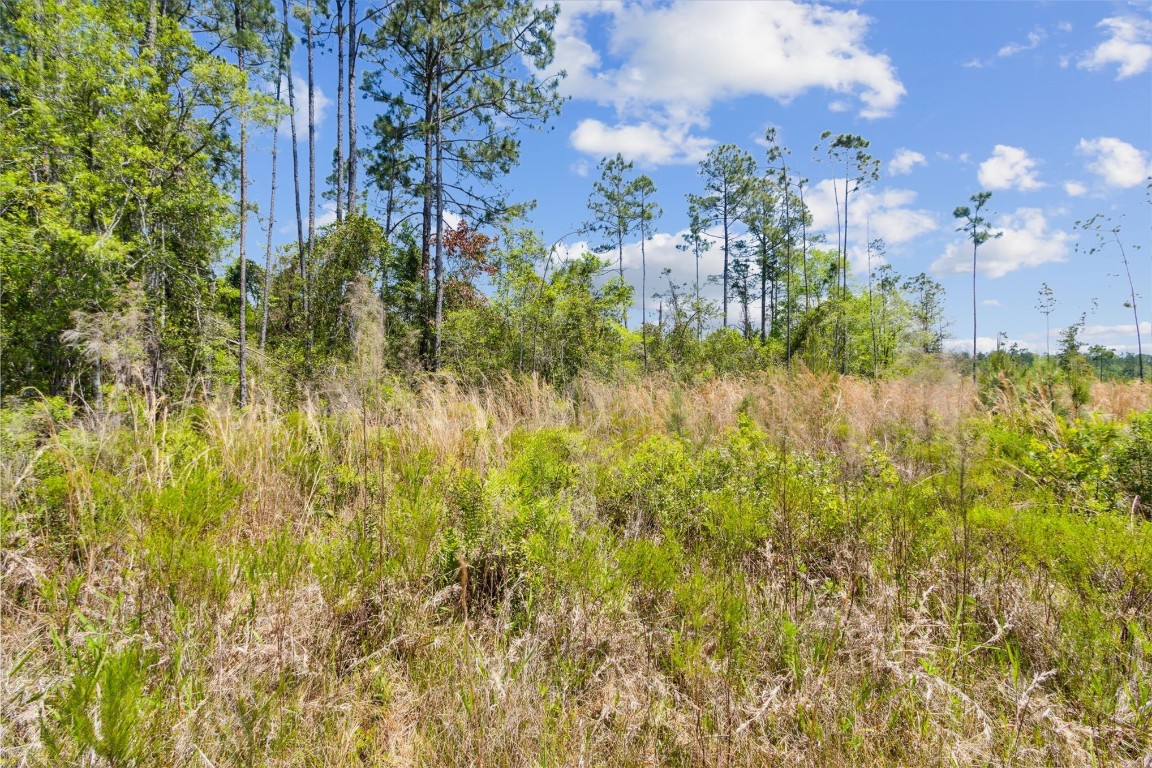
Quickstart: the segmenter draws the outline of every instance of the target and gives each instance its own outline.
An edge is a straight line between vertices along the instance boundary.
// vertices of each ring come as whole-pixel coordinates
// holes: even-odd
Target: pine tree
[[[954,218],[964,222],[957,230],[965,233],[973,245],[972,272],[972,309],[973,313],[972,376],[973,384],[977,379],[977,301],[976,284],[979,246],[991,239],[1000,237],[1003,232],[993,232],[988,221],[980,213],[993,194],[987,191],[983,191],[970,196],[972,207],[958,206],[953,213]]]
[[[426,275],[431,264],[434,230],[439,232],[446,205],[476,225],[483,225],[518,211],[493,184],[498,177],[509,172],[519,159],[519,143],[513,135],[519,125],[539,125],[558,112],[562,100],[557,91],[558,77],[541,80],[535,73],[550,65],[554,51],[552,32],[558,10],[557,6],[538,6],[527,0],[505,3],[492,0],[399,0],[388,9],[369,45],[382,61],[381,70],[365,75],[367,91],[387,105],[402,105],[392,113],[411,122],[401,130],[389,129],[407,141],[424,180],[414,186],[421,201],[421,273]],[[425,302],[427,322],[433,333],[425,348],[433,368],[443,321],[435,311],[443,302],[443,263],[434,277],[433,302]],[[397,91],[390,90],[394,81],[401,85]],[[452,171],[450,178],[443,174],[445,166]],[[524,62],[530,62],[535,71],[529,71]]]
[[[739,219],[740,207],[747,195],[755,172],[755,162],[747,152],[733,144],[724,144],[712,150],[699,167],[699,172],[705,183],[705,195],[690,197],[690,204],[695,205],[710,223],[719,223],[722,228],[722,248],[724,256],[722,279],[722,299],[723,327],[728,327],[728,309],[731,254],[735,236],[733,229]]]

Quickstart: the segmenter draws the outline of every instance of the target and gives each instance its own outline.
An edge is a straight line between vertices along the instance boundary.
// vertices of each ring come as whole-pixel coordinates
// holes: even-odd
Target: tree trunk
[[[641,300],[642,310],[641,322],[643,361],[644,369],[647,373],[648,367],[647,336],[646,311],[646,251],[645,247],[646,233],[646,228],[641,220],[641,240],[642,272]],[[644,213],[645,203],[642,197],[641,208],[641,217]]]
[[[972,361],[972,379],[974,385],[977,381],[977,307],[976,278],[978,239],[975,226],[973,224],[973,263],[972,286],[973,330]],[[977,207],[975,216],[979,216],[979,207]]]
[[[760,331],[761,341],[765,343],[767,336],[766,331],[767,327],[766,323],[767,315],[766,311],[768,295],[768,269],[767,248],[765,243],[761,243],[760,250],[760,276],[761,298],[760,323]]]
[[[437,72],[436,121],[436,170],[436,238],[435,277],[435,331],[434,370],[439,371],[441,366],[444,283],[443,232],[444,203],[442,151],[443,133],[443,116],[442,91],[443,70],[442,53],[438,53]]]
[[[294,89],[294,82],[290,66],[287,77],[293,166],[293,176],[297,239],[298,270],[301,282],[302,305],[304,309],[306,337],[310,324],[306,280],[307,276],[303,224],[303,217],[300,186],[300,170]],[[284,35],[288,34],[289,13],[287,0],[282,0]]]
[[[248,397],[246,377],[246,314],[247,308],[246,295],[247,291],[246,278],[247,186],[247,140],[246,117],[242,109],[240,116],[240,141],[239,240],[240,273],[239,278],[240,304],[238,372],[239,380],[239,403],[241,407],[246,406]],[[246,78],[246,65],[243,48],[237,50],[238,67],[242,76]],[[237,29],[240,29],[240,12],[237,6]]]
[[[337,128],[335,165],[336,185],[335,193],[336,201],[336,216],[337,222],[343,222],[344,188],[343,122],[345,77],[344,72],[345,51],[344,40],[344,0],[336,0],[335,10],[337,43],[337,109],[336,124]]]
[[[354,212],[356,200],[357,152],[356,97],[356,68],[358,53],[358,34],[356,0],[349,0],[348,61],[348,91],[347,95],[348,119],[348,159],[347,202],[346,209],[349,216]]]
[[[727,191],[725,191],[725,198],[723,202],[723,244],[724,256],[722,278],[722,291],[723,295],[722,299],[723,309],[723,327],[728,329],[729,265],[729,223]]]
[[[305,251],[305,257],[301,261],[301,272],[304,314],[307,338],[305,347],[310,358],[314,343],[314,331],[311,314],[311,302],[312,294],[311,277],[308,265],[312,264],[315,238],[316,182],[315,126],[314,43],[314,30],[311,0],[308,0],[306,7],[307,87],[308,113],[308,156],[309,168],[308,191],[308,236]]]
[[[1142,336],[1140,328],[1137,304],[1137,294],[1136,294],[1129,264],[1122,244],[1116,230],[1114,233],[1114,238],[1121,252],[1122,258],[1130,288],[1130,299],[1136,330],[1138,361],[1138,374],[1139,380],[1143,383],[1145,379],[1144,365],[1142,349]]]
[[[618,256],[618,265],[619,275],[622,281],[624,279],[623,258],[623,234],[619,232],[617,234]],[[628,329],[628,309],[624,308],[622,320],[624,328]]]
[[[693,233],[694,240],[695,270],[695,284],[694,288],[695,300],[695,311],[697,322],[697,339],[702,339],[702,315],[700,297],[700,264],[701,254],[699,240],[699,234]]]
[[[805,311],[808,312],[811,308],[811,292],[809,279],[808,260],[807,222],[806,209],[803,194],[803,178],[798,185],[800,204],[802,239],[802,274],[804,286],[805,300]]]
[[[435,144],[434,127],[436,104],[432,81],[431,76],[425,80],[424,97],[424,151],[421,227],[420,302],[420,313],[423,321],[421,331],[421,347],[427,364],[434,364],[432,344],[429,336],[434,320],[434,293],[429,297],[429,278],[431,267],[434,201],[434,148]],[[436,72],[435,53],[428,51],[425,61],[426,72]]]
[[[273,139],[271,153],[271,167],[270,194],[267,223],[267,233],[264,275],[262,291],[262,304],[259,349],[263,353],[266,346],[269,306],[270,275],[272,270],[272,246],[275,217],[275,205],[277,186],[277,168],[279,119],[273,126]],[[282,35],[281,48],[278,58],[275,102],[278,110],[281,104],[281,86],[283,79],[285,44],[286,28]]]
[[[790,196],[786,164],[783,171],[784,209],[785,226],[783,228],[785,239],[785,306],[785,329],[786,343],[785,347],[786,361],[786,370],[791,371],[792,343],[792,303],[793,239]]]

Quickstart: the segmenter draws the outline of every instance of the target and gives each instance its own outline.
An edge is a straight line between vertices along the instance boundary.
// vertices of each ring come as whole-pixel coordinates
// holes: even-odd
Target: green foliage
[[[156,56],[136,55],[148,21],[149,4],[128,0],[109,3],[18,3],[6,13],[0,74],[10,101],[1,128],[9,138],[0,150],[0,234],[7,245],[0,260],[0,278],[4,281],[2,387],[35,386],[58,392],[82,370],[76,352],[60,341],[76,310],[107,311],[116,306],[122,288],[134,284],[140,288],[147,383],[151,386],[181,388],[205,361],[206,308],[213,284],[211,268],[232,220],[220,180],[231,145],[219,129],[238,101],[245,100],[243,80],[235,69],[197,45],[190,30],[164,12],[153,18]]]
[[[1133,503],[1139,503],[1147,517],[1152,509],[1152,412],[1145,412],[1134,416],[1119,440],[1113,454],[1116,470],[1116,476],[1123,491],[1133,497]]]
[[[57,764],[78,764],[89,751],[115,767],[137,765],[162,752],[165,737],[158,721],[163,711],[161,698],[153,690],[158,655],[136,644],[114,647],[108,634],[94,633],[81,648],[68,652],[67,682],[50,697],[46,705],[48,714],[43,730],[45,754]]]
[[[493,278],[496,295],[491,303],[483,302],[451,312],[446,320],[444,358],[446,366],[470,377],[488,376],[499,371],[533,372],[558,382],[568,382],[583,372],[609,373],[622,361],[624,340],[619,320],[632,295],[625,282],[614,277],[601,283],[597,278],[607,264],[589,252],[554,266],[536,234],[523,230],[507,232],[497,256],[500,269]]]

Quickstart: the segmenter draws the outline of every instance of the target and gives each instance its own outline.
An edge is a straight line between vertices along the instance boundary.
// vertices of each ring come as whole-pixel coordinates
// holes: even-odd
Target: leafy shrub
[[[1130,423],[1125,433],[1119,441],[1114,454],[1117,478],[1123,491],[1138,499],[1138,503],[1148,517],[1152,517],[1152,411],[1136,415]]]

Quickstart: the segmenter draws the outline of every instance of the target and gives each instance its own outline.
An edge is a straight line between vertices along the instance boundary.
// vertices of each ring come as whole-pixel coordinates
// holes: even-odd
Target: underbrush
[[[583,380],[561,394],[531,380],[466,390],[449,382],[326,395],[289,412],[266,402],[243,411],[209,402],[158,417],[126,393],[110,399],[102,415],[80,415],[58,400],[15,404],[0,412],[3,447],[3,762],[14,765],[486,765],[793,765],[1040,766],[1135,765],[1152,753],[1152,525],[1149,519],[1152,419],[1146,387],[1099,387],[1089,408],[1073,415],[1025,398],[988,405],[957,380],[865,382],[799,374],[713,381],[689,387],[657,379],[613,387]]]

